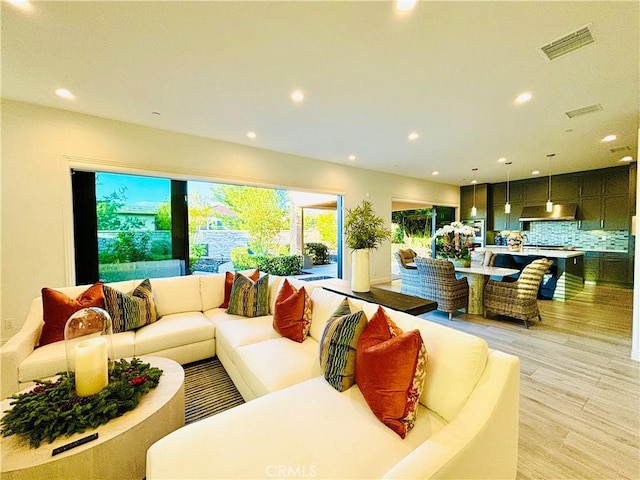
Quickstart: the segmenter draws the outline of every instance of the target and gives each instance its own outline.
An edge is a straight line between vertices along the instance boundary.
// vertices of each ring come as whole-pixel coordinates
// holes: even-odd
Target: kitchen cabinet
[[[465,220],[472,219],[471,210],[474,204],[474,188],[472,184],[471,186],[466,186],[460,187],[460,219]],[[476,219],[487,219],[487,190],[488,192],[487,184],[480,184],[476,185],[475,198],[475,204],[477,211]]]
[[[612,253],[604,252],[601,257],[600,264],[599,281],[609,283],[613,283],[626,284],[631,283],[630,267],[631,263],[628,254],[624,253]]]
[[[588,172],[581,177],[580,195],[579,228],[583,230],[629,230],[630,222],[629,177],[629,171],[627,167],[618,167],[595,173]]]
[[[574,174],[568,174],[566,175],[560,175],[552,178],[551,198],[553,202],[569,202],[576,203],[578,199],[580,190],[580,178]]]
[[[548,176],[543,178],[538,178],[526,181],[523,186],[523,200],[526,205],[542,205],[548,200]]]
[[[602,199],[602,211],[601,228],[604,230],[629,230],[630,226],[629,203],[628,196],[604,196]]]
[[[492,185],[488,196],[491,207],[488,222],[488,229],[497,231],[506,230],[522,230],[522,225],[519,219],[523,208],[522,197],[523,190],[522,185],[517,185],[513,190],[510,183],[510,192],[511,214],[505,214],[504,207],[506,200],[506,183]]]
[[[597,282],[599,278],[600,266],[600,258],[601,256],[599,252],[585,252],[584,259],[584,277],[585,281],[593,283]]]
[[[587,282],[599,284],[613,284],[629,286],[633,283],[632,261],[628,253],[622,252],[594,252],[590,251],[585,253],[584,258],[584,278]]]
[[[581,198],[579,204],[580,208],[579,213],[579,221],[578,225],[581,230],[592,230],[601,229],[601,212],[602,200],[600,196],[595,197],[589,197]]]

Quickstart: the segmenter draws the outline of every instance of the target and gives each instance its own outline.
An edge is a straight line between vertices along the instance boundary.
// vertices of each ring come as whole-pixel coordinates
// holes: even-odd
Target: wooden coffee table
[[[432,311],[437,309],[437,302],[430,300],[372,286],[369,292],[352,292],[349,281],[338,279],[330,279],[313,282],[312,283],[319,285],[326,290],[380,305],[399,311],[414,315],[418,315]]]
[[[95,429],[67,437],[60,437],[51,444],[44,442],[35,450],[14,436],[0,438],[0,446],[2,463],[0,477],[4,480],[64,479],[68,480],[107,479],[120,480],[131,479],[142,480],[146,473],[146,453],[151,444],[184,425],[185,414],[184,395],[184,371],[178,363],[168,358],[151,357],[140,357],[142,361],[164,370],[158,386],[143,397],[135,409]],[[100,438],[52,457],[53,449],[96,432]],[[10,399],[1,402],[2,413],[10,409]]]

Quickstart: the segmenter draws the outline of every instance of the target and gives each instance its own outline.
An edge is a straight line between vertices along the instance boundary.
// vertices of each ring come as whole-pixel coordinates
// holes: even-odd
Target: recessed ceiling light
[[[435,175],[439,175],[439,172],[438,171],[434,171],[433,170],[432,175],[437,176]]]
[[[477,184],[478,183],[477,180],[475,180],[475,179],[471,181],[471,184]]]
[[[55,93],[58,97],[66,99],[71,100],[75,99],[75,97],[68,89],[60,88],[56,90],[55,89]]]
[[[352,154],[353,155],[349,155],[348,158],[348,160],[352,161],[356,160],[357,157],[356,156]]]
[[[611,134],[606,136],[600,141],[605,142],[611,142],[616,140],[617,138],[618,137],[614,134]]]
[[[408,136],[409,141],[410,140],[414,140],[418,138],[419,138],[419,134],[415,132],[411,132]]]
[[[505,157],[501,157],[496,160],[500,163],[505,163],[507,159]]]
[[[291,97],[293,101],[299,103],[303,101],[305,97],[304,93],[303,92],[299,90],[296,90],[291,93]]]
[[[256,137],[256,133],[253,131],[249,131],[246,135],[247,137],[251,139],[255,139]]]
[[[417,2],[417,0],[397,0],[396,4],[396,8],[401,11],[408,11],[412,10],[415,6]]]
[[[514,101],[518,104],[522,104],[527,102],[531,100],[533,95],[529,92],[525,92],[518,95],[518,97]]]
[[[530,173],[533,175],[539,175],[540,173],[540,171],[538,170],[534,170]]]
[[[633,158],[630,156],[626,156],[622,158],[619,160],[622,162],[629,162],[633,161]]]

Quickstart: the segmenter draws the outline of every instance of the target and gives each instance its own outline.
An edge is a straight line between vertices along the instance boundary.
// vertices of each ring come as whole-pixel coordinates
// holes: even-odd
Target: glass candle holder
[[[113,363],[112,321],[110,315],[103,309],[96,307],[88,307],[80,310],[73,314],[66,322],[64,331],[67,362],[67,369],[70,375],[74,371],[76,391],[77,396],[89,396],[97,393],[108,384],[110,371]]]

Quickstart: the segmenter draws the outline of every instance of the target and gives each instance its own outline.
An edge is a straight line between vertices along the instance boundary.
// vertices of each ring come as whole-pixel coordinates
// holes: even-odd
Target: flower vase
[[[351,255],[351,265],[352,269],[351,282],[351,290],[354,292],[370,292],[370,253],[369,249],[355,249]]]

